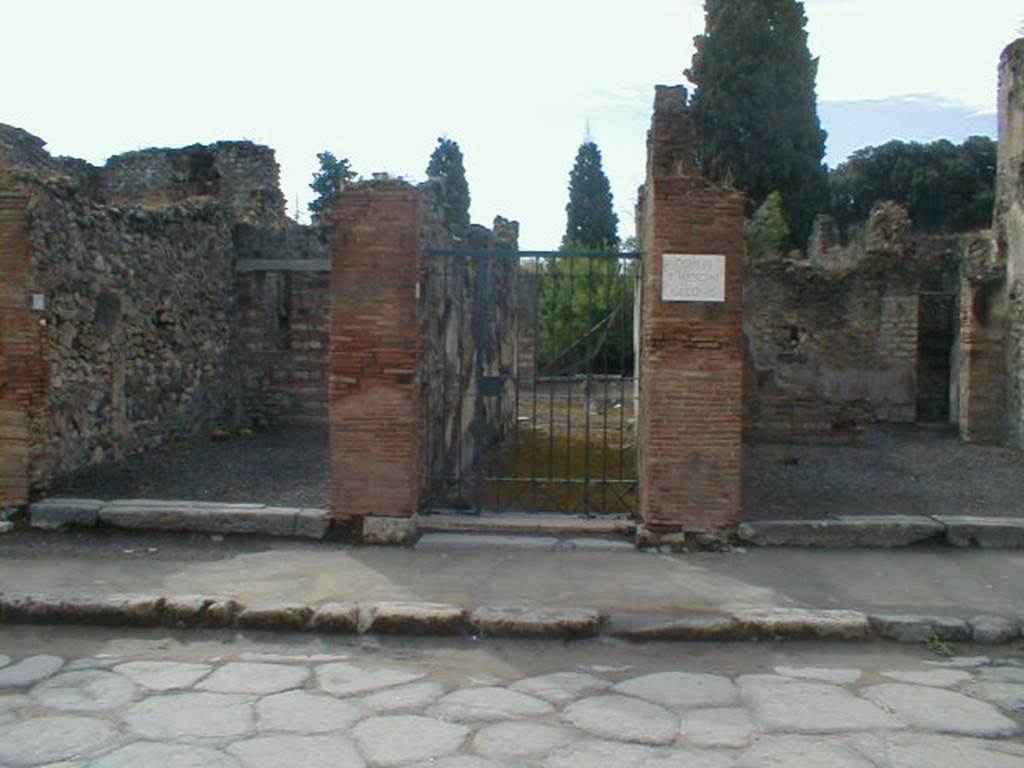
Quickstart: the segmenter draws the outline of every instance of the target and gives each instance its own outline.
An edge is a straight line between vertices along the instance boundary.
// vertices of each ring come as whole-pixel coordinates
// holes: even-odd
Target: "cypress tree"
[[[317,153],[317,159],[319,163],[319,170],[314,173],[312,182],[309,186],[318,196],[307,205],[313,224],[319,223],[329,205],[340,190],[357,175],[351,168],[348,159],[337,159],[334,154],[328,151]]]
[[[595,142],[587,140],[580,146],[570,175],[569,192],[569,201],[566,207],[567,225],[562,248],[574,248],[584,250],[617,250],[619,242],[617,231],[618,218],[613,209],[609,180],[603,171],[601,153]]]
[[[823,164],[826,136],[817,117],[815,83],[819,61],[809,53],[803,3],[796,0],[705,0],[705,33],[695,38],[696,51],[686,75],[696,86],[691,108],[701,133],[701,160],[712,178],[735,185],[748,195],[753,211],[776,189],[781,193],[787,220],[797,246],[805,245],[815,215],[827,205],[827,172]]]
[[[441,137],[431,156],[426,171],[427,177],[444,179],[445,186],[444,221],[450,232],[457,236],[463,235],[470,226],[470,195],[465,173],[463,155],[457,142]]]

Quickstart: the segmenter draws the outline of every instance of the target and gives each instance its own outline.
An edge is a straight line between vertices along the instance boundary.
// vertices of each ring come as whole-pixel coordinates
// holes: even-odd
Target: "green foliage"
[[[603,170],[601,152],[594,141],[587,141],[580,145],[570,176],[569,191],[569,201],[566,207],[567,225],[563,241],[563,248],[577,247],[584,250],[616,250],[618,246],[618,217],[614,212],[609,181]]]
[[[561,255],[548,258],[540,266],[540,324],[537,356],[539,372],[543,375],[559,375],[591,373],[631,374],[633,367],[633,310],[636,263],[604,255],[588,255],[585,250],[575,247]]]
[[[972,136],[959,146],[945,140],[924,144],[912,142],[893,141],[878,147],[868,147],[857,151],[831,173],[829,179],[832,214],[841,230],[865,220],[876,202],[893,199],[907,209],[915,228],[930,232],[956,232],[989,227],[991,222],[995,193],[997,143],[988,137]]]
[[[826,136],[817,117],[815,83],[819,61],[809,55],[803,3],[792,0],[705,0],[705,32],[695,39],[696,51],[686,75],[696,86],[691,108],[702,137],[701,162],[713,179],[734,184],[749,196],[752,207],[760,206],[772,191],[780,190],[795,243],[802,246],[808,238],[815,215],[827,205],[827,172],[823,163]]]
[[[427,177],[444,179],[445,184],[444,221],[450,232],[460,238],[470,226],[470,195],[465,173],[463,155],[457,142],[441,137],[431,156],[426,171]]]
[[[790,240],[790,230],[786,220],[782,195],[774,190],[757,210],[744,231],[748,254],[755,259],[770,256],[785,251]]]
[[[309,186],[317,195],[315,199],[308,204],[312,222],[315,224],[320,222],[330,204],[341,189],[357,175],[351,168],[348,160],[344,158],[338,159],[329,150],[316,154],[319,162],[319,170],[314,173],[312,182]]]

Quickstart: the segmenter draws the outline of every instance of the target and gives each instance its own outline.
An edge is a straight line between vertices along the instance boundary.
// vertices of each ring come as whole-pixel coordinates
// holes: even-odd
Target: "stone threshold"
[[[488,513],[477,515],[450,513],[420,514],[417,518],[417,525],[420,531],[426,533],[470,533],[508,535],[557,535],[632,536],[636,533],[636,524],[634,520],[616,516],[600,516],[588,517],[566,514],[522,513]]]
[[[29,504],[29,524],[35,529],[58,530],[70,527],[95,527],[99,525],[138,530],[187,531],[278,536],[323,539],[329,531],[331,523],[328,509],[277,507],[258,504],[234,504],[188,501],[175,501],[132,499],[106,502],[88,499],[53,498]]]
[[[990,645],[1013,642],[1023,637],[1021,618],[991,615],[960,617],[898,614],[868,614],[853,610],[766,607],[729,613],[646,614],[578,608],[494,605],[466,606],[421,602],[331,602],[315,605],[284,603],[247,605],[222,595],[143,595],[67,596],[44,594],[0,595],[0,623],[186,629],[223,629],[353,635],[360,634],[569,640],[605,636],[634,641],[833,641],[854,642],[877,640],[928,645],[939,651],[954,652],[949,643],[968,642]]]
[[[1024,518],[965,516],[928,516],[892,515],[888,516],[844,516],[828,519],[796,520],[765,520],[744,522],[738,527],[737,534],[740,541],[748,545],[768,547],[868,548],[893,548],[925,543],[937,543],[960,548],[980,548],[1001,549],[1024,548]]]

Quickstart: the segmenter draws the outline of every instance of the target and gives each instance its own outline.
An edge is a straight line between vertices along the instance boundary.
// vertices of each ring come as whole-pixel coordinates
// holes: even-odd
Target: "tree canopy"
[[[819,61],[809,54],[803,3],[792,0],[705,0],[705,32],[695,39],[696,50],[686,75],[696,87],[691,107],[701,135],[701,163],[713,179],[736,186],[749,196],[752,211],[761,205],[773,191],[779,191],[795,245],[805,244],[815,215],[827,205],[827,172],[823,164],[826,136],[817,117],[815,83]]]
[[[351,168],[348,160],[344,158],[338,159],[331,151],[325,151],[317,154],[317,159],[319,163],[319,170],[314,173],[312,182],[309,186],[317,195],[307,206],[314,224],[319,223],[331,202],[341,189],[357,175]]]
[[[566,232],[563,238],[563,248],[575,248],[583,250],[616,250],[619,244],[617,215],[613,212],[613,203],[609,180],[603,171],[601,153],[596,143],[588,139],[579,147],[573,168],[570,173],[569,200],[566,206],[567,220]]]
[[[906,208],[916,229],[932,232],[953,232],[984,228],[991,225],[995,191],[997,142],[982,136],[972,136],[959,145],[943,140],[927,143],[892,141],[877,147],[867,147],[856,152],[829,174],[832,214],[841,230],[865,220],[876,202],[887,200],[896,201]]]
[[[443,179],[445,184],[444,201],[444,221],[450,232],[457,236],[462,236],[470,226],[470,195],[465,173],[463,155],[457,142],[444,137],[440,137],[427,166],[426,173],[428,177]]]

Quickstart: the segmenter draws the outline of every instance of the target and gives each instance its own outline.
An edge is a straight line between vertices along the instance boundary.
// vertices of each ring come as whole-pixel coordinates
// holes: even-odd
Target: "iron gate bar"
[[[436,508],[454,506],[463,511],[525,504],[533,509],[551,511],[629,511],[635,504],[635,479],[626,475],[627,450],[635,447],[635,440],[626,441],[626,410],[635,411],[632,396],[627,402],[626,387],[635,377],[625,369],[633,338],[627,334],[636,317],[628,311],[635,299],[638,252],[511,251],[431,249],[425,255],[442,259],[441,292],[444,303],[440,321],[446,335],[441,344],[441,440],[427,431],[428,469],[433,489],[428,504]],[[548,473],[544,478],[539,462],[543,426],[538,421],[544,385],[548,390]],[[618,379],[618,439],[609,445],[610,415],[614,379]],[[516,335],[510,347],[513,357],[509,369],[500,335],[502,325],[511,318]],[[557,441],[556,402],[565,403],[564,436]],[[524,315],[520,285],[526,274],[534,276],[526,284],[530,302]],[[524,342],[533,345],[529,366],[525,371],[520,346]],[[467,339],[474,344],[472,370],[465,370]],[[502,294],[492,294],[497,280],[505,279],[512,289]],[[464,434],[473,438],[472,456],[465,455]],[[529,439],[520,435],[520,420],[529,422]],[[583,405],[582,424],[573,415],[578,401]],[[495,272],[501,260],[508,260],[507,271]],[[504,314],[492,318],[493,306],[501,305]],[[532,389],[524,406],[523,382]],[[617,453],[618,473],[608,470]],[[448,348],[448,334],[454,330],[453,349]],[[579,426],[583,427],[583,446],[578,445]],[[437,280],[437,272],[428,269],[428,280]],[[611,355],[618,335],[617,362]],[[473,422],[464,424],[468,405]],[[578,260],[586,258],[587,268],[577,268]],[[449,259],[463,260],[452,270]],[[468,318],[471,334],[462,333]],[[597,267],[613,261],[617,268]],[[450,387],[453,366],[457,383]],[[602,411],[591,414],[596,402]],[[430,288],[423,295],[436,296]],[[569,344],[559,352],[558,343]]]

